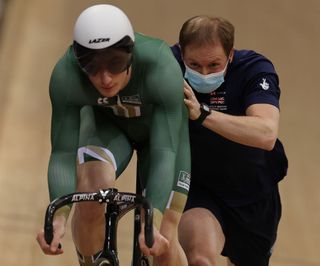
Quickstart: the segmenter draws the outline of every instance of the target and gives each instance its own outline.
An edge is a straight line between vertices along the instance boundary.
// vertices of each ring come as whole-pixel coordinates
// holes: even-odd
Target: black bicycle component
[[[134,210],[134,229],[133,248],[133,252],[132,261],[132,265],[138,265],[139,261],[141,260],[142,254],[141,250],[140,250],[138,238],[141,228],[141,216],[140,211],[138,208]]]
[[[132,262],[132,266],[138,265],[141,266],[149,266],[149,262],[148,257],[143,254],[140,249],[139,242],[139,236],[141,228],[141,209],[137,207],[134,211],[134,230],[133,245]],[[140,179],[137,179],[136,186],[136,190],[139,195],[143,195],[143,187],[141,183],[140,184]],[[153,236],[153,226],[149,227],[150,223],[148,223],[148,227],[146,224],[145,227],[145,236]],[[151,247],[153,244],[153,239],[145,238],[148,247]],[[146,216],[149,217],[149,215]]]
[[[149,266],[150,265],[149,262],[148,258],[144,256],[142,258],[141,256],[140,265],[143,266]]]
[[[98,192],[82,192],[69,194],[56,199],[49,204],[46,212],[44,230],[46,243],[51,244],[53,237],[53,220],[55,212],[60,208],[66,205],[76,203],[92,201],[92,202],[107,203],[105,214],[106,224],[104,248],[101,256],[97,261],[95,265],[98,266],[105,266],[110,265],[114,266],[119,265],[117,250],[117,231],[118,221],[127,213],[132,210],[139,210],[143,209],[145,214],[145,230],[144,232],[147,246],[151,248],[154,242],[153,235],[153,209],[150,203],[145,198],[140,195],[131,193],[121,192],[114,188],[110,189],[101,190]],[[132,264],[135,265],[149,265],[147,264]]]
[[[111,266],[116,265],[109,260],[104,258],[100,258],[95,262],[95,266]]]

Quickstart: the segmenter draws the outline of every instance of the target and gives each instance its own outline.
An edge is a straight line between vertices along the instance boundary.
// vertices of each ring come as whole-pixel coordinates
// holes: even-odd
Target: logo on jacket
[[[268,90],[269,88],[269,84],[270,83],[266,82],[266,78],[263,78],[262,80],[263,82],[259,84],[262,88],[264,90]]]
[[[190,181],[190,173],[184,171],[180,171],[177,183],[177,186],[185,189],[189,191]]]
[[[210,94],[210,108],[217,111],[226,111],[228,108],[226,101],[226,91],[215,91]]]
[[[106,97],[99,97],[97,101],[98,105],[100,105],[105,106],[110,104],[109,101],[110,100]]]
[[[141,99],[139,94],[135,95],[127,96],[121,96],[121,101],[122,103],[126,103],[138,105],[141,105],[142,103]]]
[[[124,96],[120,96],[118,95],[115,97],[110,98],[110,99],[106,97],[102,97],[98,98],[97,102],[99,106],[105,107],[107,108],[111,108],[114,114],[114,115],[128,118],[141,116],[141,109],[142,101],[140,95],[136,94],[138,95]]]

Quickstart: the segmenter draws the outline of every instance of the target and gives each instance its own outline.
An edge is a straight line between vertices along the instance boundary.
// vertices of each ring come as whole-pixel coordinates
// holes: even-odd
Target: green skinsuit
[[[128,164],[135,148],[137,152],[138,163],[137,167],[139,179],[146,190],[146,195],[154,207],[162,212],[166,207],[179,211],[183,210],[190,180],[190,158],[187,110],[183,101],[183,78],[180,68],[172,54],[170,49],[163,41],[145,36],[141,34],[136,34],[135,47],[133,53],[133,58],[131,78],[127,86],[119,92],[117,96],[110,98],[103,97],[93,86],[86,75],[80,69],[74,56],[72,47],[70,47],[54,68],[50,83],[50,94],[52,105],[52,130],[51,134],[52,148],[50,159],[48,175],[50,198],[52,199],[75,191],[76,177],[76,165],[90,160],[97,160],[113,162],[117,177],[121,174]]]

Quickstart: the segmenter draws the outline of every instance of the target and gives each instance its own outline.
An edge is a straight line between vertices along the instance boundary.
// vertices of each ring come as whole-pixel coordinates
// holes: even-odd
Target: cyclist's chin
[[[113,85],[115,86],[107,87],[99,87],[98,90],[104,97],[108,97],[108,98],[116,96],[119,92],[121,88],[120,87],[119,85]]]

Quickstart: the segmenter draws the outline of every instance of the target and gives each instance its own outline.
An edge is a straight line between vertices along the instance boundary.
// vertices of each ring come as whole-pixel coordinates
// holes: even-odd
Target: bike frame
[[[141,208],[144,212],[145,226],[144,231],[146,243],[148,247],[152,247],[154,239],[153,238],[153,209],[150,203],[142,196],[138,194],[124,192],[120,192],[114,188],[109,189],[102,189],[97,192],[86,192],[72,193],[58,198],[52,201],[49,205],[46,212],[44,229],[46,242],[50,244],[53,238],[53,219],[56,211],[63,206],[75,203],[88,202],[88,201],[101,203],[99,204],[107,203],[105,214],[105,239],[103,251],[96,266],[110,265],[111,266],[118,266],[119,262],[117,248],[117,228],[119,220],[127,213],[132,210],[135,210],[134,227],[134,242],[132,266],[148,265],[147,259],[141,253],[138,241],[138,235],[141,229],[140,227],[141,217]]]

